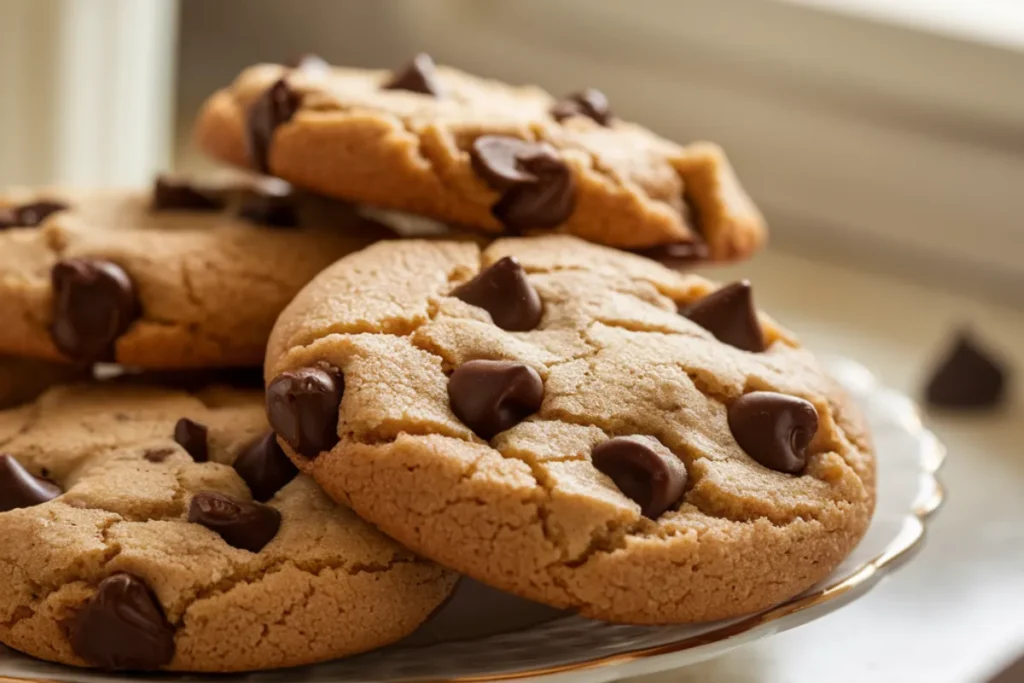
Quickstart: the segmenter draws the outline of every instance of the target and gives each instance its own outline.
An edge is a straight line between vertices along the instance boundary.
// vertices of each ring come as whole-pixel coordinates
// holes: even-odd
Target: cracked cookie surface
[[[86,362],[100,360],[147,368],[219,367],[260,365],[275,317],[302,286],[326,265],[390,232],[337,203],[304,196],[293,202],[292,195],[251,189],[175,185],[161,189],[158,182],[157,192],[119,191],[12,190],[0,195],[0,319],[0,353],[52,360]]]
[[[806,349],[765,315],[730,304],[710,312],[713,301],[749,302],[749,286],[718,289],[707,280],[670,271],[646,259],[563,236],[500,239],[484,249],[468,243],[407,241],[379,243],[340,261],[317,277],[282,314],[271,337],[265,369],[270,420],[288,456],[335,498],[411,549],[500,589],[597,618],[638,624],[715,620],[759,610],[798,594],[826,576],[860,540],[873,513],[875,463],[869,437],[855,410]],[[722,311],[745,313],[756,329],[743,329],[744,317]],[[539,304],[523,294],[526,286],[538,294]]]
[[[418,67],[434,87],[393,86],[394,74],[336,67],[294,68],[268,64],[247,68],[231,86],[213,95],[200,114],[196,130],[198,144],[210,155],[241,167],[260,168],[306,189],[364,204],[402,210],[492,233],[550,230],[621,248],[642,249],[672,245],[692,258],[744,259],[766,240],[765,221],[740,184],[721,149],[711,143],[675,144],[637,125],[578,106],[568,111],[541,88],[513,86],[426,63]],[[520,167],[496,173],[483,169],[494,161]],[[500,143],[481,155],[477,143],[485,137]],[[510,150],[508,140],[531,143]]]
[[[214,388],[190,393],[134,384],[94,385],[53,388],[34,403],[0,413],[0,451],[3,455],[0,570],[0,642],[39,658],[80,666],[188,671],[237,671],[292,666],[330,659],[391,643],[412,631],[444,601],[455,582],[454,574],[411,553],[326,497],[312,479],[300,474],[280,486],[254,488],[267,505],[255,505],[249,487],[255,470],[237,464],[267,432],[261,392]],[[196,513],[197,502],[213,495],[226,496],[243,508],[260,510],[260,519],[244,518],[242,525]],[[250,532],[268,517],[280,522],[259,540]],[[12,489],[11,459],[27,472]],[[264,544],[256,553],[241,547],[246,541]],[[132,594],[146,609],[128,609]],[[125,613],[131,629],[117,630]],[[182,418],[189,419],[187,431],[178,426]],[[135,641],[140,631],[151,640]]]

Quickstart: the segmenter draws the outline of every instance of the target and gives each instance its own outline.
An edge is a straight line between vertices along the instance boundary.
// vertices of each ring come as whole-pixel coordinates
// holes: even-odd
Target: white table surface
[[[760,257],[751,264],[707,271],[715,279],[751,278],[758,305],[795,332],[816,352],[848,355],[866,365],[885,383],[917,397],[931,363],[958,324],[968,323],[1017,366],[1012,404],[995,416],[926,415],[926,420],[948,447],[949,454],[941,477],[948,493],[945,506],[931,522],[925,547],[919,555],[859,601],[805,626],[737,649],[716,659],[672,672],[636,678],[630,683],[824,683],[898,682],[957,683],[982,681],[1024,649],[1024,390],[1024,312],[953,294],[955,283],[943,291],[773,252]]]

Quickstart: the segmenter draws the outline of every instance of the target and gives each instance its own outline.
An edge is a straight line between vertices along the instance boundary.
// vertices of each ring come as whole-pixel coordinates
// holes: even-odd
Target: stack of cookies
[[[535,87],[514,87],[437,66],[423,54],[397,73],[343,69],[309,56],[292,66],[256,65],[208,101],[197,124],[199,146],[214,158],[264,175],[215,185],[161,177],[150,191],[12,190],[0,199],[0,385],[0,642],[30,655],[75,666],[133,670],[244,671],[320,662],[389,644],[412,632],[445,601],[460,573],[523,597],[614,623],[663,624],[717,620],[761,610],[798,594],[829,574],[865,533],[874,504],[874,459],[868,434],[847,398],[792,335],[756,309],[748,281],[720,286],[664,265],[742,259],[764,242],[766,227],[718,148],[710,144],[678,145],[615,117],[601,92],[588,89],[558,101]],[[244,367],[264,369],[247,388]],[[432,234],[410,238],[410,223]]]

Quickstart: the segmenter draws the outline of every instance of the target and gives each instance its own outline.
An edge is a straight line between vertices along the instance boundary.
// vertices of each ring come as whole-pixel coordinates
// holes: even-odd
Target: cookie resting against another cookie
[[[455,583],[454,574],[407,551],[326,497],[311,479],[298,473],[267,430],[261,392],[212,388],[192,394],[153,387],[105,384],[55,388],[24,408],[0,412],[0,614],[0,642],[33,656],[72,665],[131,670],[240,671],[292,666],[327,660],[391,643],[412,631],[444,601]]]
[[[208,99],[196,127],[198,146],[217,159],[280,177],[307,189],[359,203],[407,211],[494,234],[551,231],[571,234],[615,247],[638,250],[672,260],[731,260],[749,257],[767,238],[764,220],[739,183],[721,149],[707,142],[681,146],[613,115],[606,98],[597,90],[586,90],[559,101],[537,87],[518,87],[479,78],[450,68],[436,67],[426,54],[396,73],[335,67],[311,57],[292,67],[264,63],[247,69],[231,85]]]
[[[332,261],[391,233],[339,203],[290,193],[285,184],[244,187],[206,187],[162,178],[152,192],[105,190],[75,192],[59,190],[16,190],[0,194],[0,319],[0,354],[79,362],[108,361],[148,368],[172,368],[259,365],[275,317],[304,284]]]
[[[846,397],[793,337],[754,309],[749,282],[718,288],[700,277],[683,275],[640,257],[564,236],[501,239],[486,248],[455,242],[388,241],[346,257],[314,279],[281,315],[269,342],[266,369],[268,418],[288,456],[335,498],[409,548],[484,582],[528,598],[600,619],[649,624],[714,620],[753,612],[792,597],[822,579],[853,549],[868,527],[874,504],[875,461],[867,433]]]
[[[33,399],[49,387],[61,383],[85,379],[90,376],[89,368],[75,365],[30,359],[0,356],[0,409],[11,407]]]

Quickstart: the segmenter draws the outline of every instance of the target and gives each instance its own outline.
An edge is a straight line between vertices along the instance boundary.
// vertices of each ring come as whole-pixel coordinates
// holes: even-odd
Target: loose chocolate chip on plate
[[[299,94],[290,87],[284,76],[273,84],[252,103],[248,112],[247,127],[250,160],[256,169],[264,173],[269,173],[269,155],[271,142],[277,128],[291,119],[299,108],[301,99]]]
[[[673,456],[663,456],[639,439],[624,437],[617,437],[600,444],[592,450],[591,459],[595,467],[614,481],[621,492],[640,506],[642,514],[651,519],[657,519],[667,510],[675,506],[681,498],[687,481],[687,472],[682,462]]]
[[[761,352],[765,350],[765,343],[762,329],[753,302],[752,289],[749,281],[744,280],[727,285],[704,297],[687,308],[681,308],[680,313],[709,331],[720,341],[743,350],[753,352]]]
[[[541,320],[542,312],[542,303],[535,289],[529,282],[523,268],[514,257],[504,257],[479,273],[480,274],[452,291],[452,296],[472,305],[480,307],[489,312],[496,326],[509,331],[525,331],[535,329]]]
[[[61,495],[62,491],[57,485],[43,479],[36,477],[29,472],[10,454],[0,453],[0,512],[37,505],[53,499]]]
[[[589,88],[582,91],[568,95],[553,106],[551,113],[556,120],[561,121],[574,116],[587,116],[603,126],[607,126],[613,117],[607,97],[604,93],[597,89]]]
[[[235,461],[234,468],[247,485],[255,500],[265,502],[271,498],[298,474],[298,470],[279,446],[274,432],[268,432],[248,446]]]
[[[454,414],[481,438],[489,439],[517,424],[540,408],[544,389],[542,379],[534,369],[524,364],[506,361],[474,360],[461,365],[450,377],[448,387],[450,403]]]
[[[266,405],[269,422],[276,433],[298,453],[308,458],[314,458],[322,452],[330,450],[339,440],[337,433],[340,406],[344,390],[344,377],[337,368],[309,367],[282,373],[271,382],[266,391]]]
[[[564,222],[571,214],[575,206],[576,186],[571,170],[551,145],[506,136],[486,135],[478,138],[472,143],[470,156],[473,169],[491,187],[502,192],[502,196],[492,208],[492,213],[507,228],[513,231],[520,231],[531,228],[552,228]]]
[[[175,652],[174,629],[168,622],[160,605],[153,593],[141,579],[128,573],[117,573],[101,581],[95,594],[79,611],[70,622],[69,636],[72,649],[79,657],[96,666],[113,670],[152,670],[167,664],[172,660]]]
[[[231,546],[257,553],[274,538],[281,525],[281,514],[277,509],[257,502],[241,502],[216,492],[200,492],[192,498],[188,515],[189,522],[201,524],[217,533]]]
[[[746,394],[733,401],[728,410],[728,421],[732,434],[741,448],[756,461],[768,468],[786,473],[795,474],[802,472],[806,464],[808,447],[818,429],[818,414],[813,404],[801,398],[773,392],[759,391]]]
[[[222,210],[225,206],[225,200],[222,194],[213,191],[200,188],[186,181],[162,175],[158,176],[154,184],[152,206],[153,211],[173,210],[216,211]]]
[[[662,245],[632,250],[636,254],[659,262],[667,267],[674,268],[686,267],[707,259],[709,255],[707,245],[701,241],[693,241]]]
[[[176,424],[174,430],[174,440],[188,452],[196,462],[206,462],[208,458],[208,430],[206,426],[186,418],[180,418]]]
[[[243,193],[239,209],[239,215],[243,218],[256,224],[282,228],[299,226],[299,217],[292,192],[277,193],[252,190]]]
[[[381,87],[386,90],[403,90],[438,97],[444,94],[437,77],[436,67],[431,57],[425,53],[419,53],[408,64],[394,73],[389,81]]]
[[[952,347],[935,370],[926,387],[925,396],[928,403],[936,407],[960,409],[974,409],[995,407],[1001,404],[1006,396],[1007,372],[1004,364],[982,347],[970,333],[962,330],[956,338]]]
[[[114,344],[138,316],[139,307],[133,282],[121,267],[108,261],[86,258],[61,260],[54,266],[51,273],[53,292],[53,319],[51,334],[55,346],[69,358],[82,361],[95,361],[112,360],[114,356]]]

